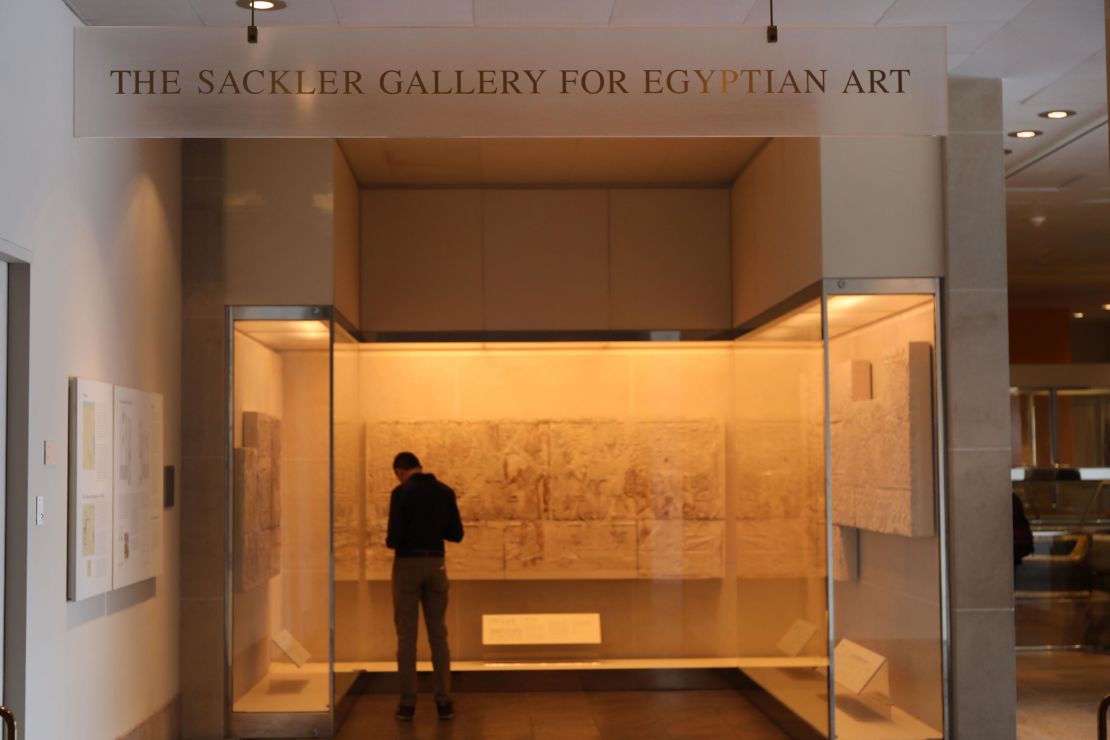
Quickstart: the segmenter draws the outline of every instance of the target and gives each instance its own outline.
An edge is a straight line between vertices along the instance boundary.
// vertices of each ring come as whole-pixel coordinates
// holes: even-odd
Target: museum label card
[[[816,632],[816,627],[804,620],[797,619],[783,636],[777,644],[777,648],[787,656],[798,656]]]
[[[272,638],[273,643],[299,668],[303,666],[310,659],[310,654],[305,647],[286,630],[283,630]]]
[[[483,645],[576,645],[601,643],[600,613],[556,613],[552,614],[483,614]]]
[[[845,638],[835,648],[835,669],[836,683],[856,694],[861,693],[866,687],[886,661],[885,657]]]

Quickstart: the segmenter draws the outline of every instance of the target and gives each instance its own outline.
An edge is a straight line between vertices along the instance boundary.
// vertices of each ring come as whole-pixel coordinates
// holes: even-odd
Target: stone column
[[[224,211],[225,143],[220,140],[185,140],[182,147],[183,195],[183,231],[182,471],[179,498],[181,510],[181,574],[180,647],[182,734],[188,740],[222,740],[225,736],[225,659],[224,638],[225,592],[225,508],[224,485],[226,438],[225,384],[226,376],[224,298]]]
[[[1008,383],[1007,282],[1003,148],[1002,90],[1000,80],[953,78],[949,84],[949,130],[945,152],[946,266],[944,305],[949,561],[952,628],[952,704],[954,737],[984,740],[1015,737],[1016,678],[1015,673]]]

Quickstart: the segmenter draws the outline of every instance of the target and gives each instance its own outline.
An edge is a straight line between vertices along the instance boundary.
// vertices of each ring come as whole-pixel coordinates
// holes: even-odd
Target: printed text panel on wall
[[[124,137],[533,137],[936,135],[946,133],[946,46],[943,28],[782,28],[779,43],[767,44],[763,27],[669,29],[615,28],[591,29],[543,28],[386,29],[262,28],[258,44],[247,44],[243,29],[79,28],[75,40],[75,132],[77,136]]]

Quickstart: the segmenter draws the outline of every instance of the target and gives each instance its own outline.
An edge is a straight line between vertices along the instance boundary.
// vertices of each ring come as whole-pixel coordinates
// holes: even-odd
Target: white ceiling
[[[923,24],[947,26],[949,41],[949,67],[951,75],[1002,78],[1006,129],[1037,128],[1046,134],[1033,140],[1005,139],[1009,194],[1008,210],[1011,277],[1027,293],[1038,285],[1055,286],[1059,294],[1099,281],[1110,294],[1110,193],[1105,128],[1095,128],[1106,120],[1105,0],[775,0],[777,24]],[[327,25],[651,25],[766,24],[767,0],[289,0],[286,10],[258,15],[260,24]],[[248,15],[231,0],[65,0],[84,21],[92,25],[246,25]],[[1074,109],[1080,115],[1060,122],[1037,117],[1038,112],[1054,108]],[[1029,220],[1044,216],[1037,227]]]

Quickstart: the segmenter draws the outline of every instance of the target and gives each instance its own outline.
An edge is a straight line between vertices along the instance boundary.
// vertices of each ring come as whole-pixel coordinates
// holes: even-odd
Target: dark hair
[[[416,455],[411,452],[404,451],[397,454],[394,459],[393,464],[393,468],[399,470],[410,470],[422,467],[420,462]]]

